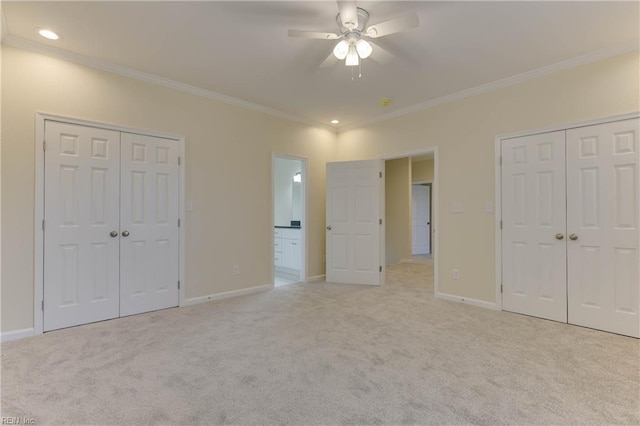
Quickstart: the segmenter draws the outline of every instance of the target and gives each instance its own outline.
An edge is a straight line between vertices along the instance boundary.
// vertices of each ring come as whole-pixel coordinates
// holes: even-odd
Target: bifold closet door
[[[175,141],[161,138],[128,133],[121,133],[121,194],[122,204],[120,221],[121,227],[120,265],[121,269],[120,280],[120,315],[123,316],[177,306],[179,302],[178,284],[179,274],[178,268],[179,248],[178,220],[179,216],[178,167],[178,148]]]
[[[568,322],[575,324],[632,336],[640,337],[639,298],[640,277],[639,272],[639,202],[639,119],[634,119],[567,130],[567,154],[568,258]]]
[[[566,228],[565,141],[565,131],[549,133],[504,140],[501,147],[502,165],[502,253],[503,309],[509,311],[565,322],[567,318],[566,295],[566,241],[564,233]]]
[[[45,222],[44,256],[44,331],[119,317],[119,212],[120,132],[51,121],[45,121],[45,196],[44,200]]]

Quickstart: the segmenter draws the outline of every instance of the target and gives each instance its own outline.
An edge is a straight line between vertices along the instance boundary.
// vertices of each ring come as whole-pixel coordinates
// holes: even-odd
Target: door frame
[[[502,231],[501,227],[502,221],[502,180],[501,149],[503,140],[520,137],[566,130],[624,120],[640,118],[640,111],[629,113],[616,115],[590,120],[521,131],[505,134],[497,135],[494,140],[494,182],[495,200],[494,209],[495,213],[494,217],[495,265],[495,284],[496,306],[497,310],[503,310],[502,293]],[[638,178],[640,181],[640,173]]]
[[[302,177],[301,194],[302,199],[301,206],[302,210],[301,215],[301,226],[300,231],[302,252],[301,255],[300,282],[307,282],[309,277],[307,275],[308,270],[307,266],[308,258],[308,240],[307,236],[308,232],[308,200],[307,196],[308,190],[308,158],[274,152],[272,152],[271,159],[271,177],[270,184],[271,203],[270,220],[270,243],[271,281],[271,286],[274,287],[275,276],[274,253],[274,210],[275,206],[274,195],[275,171],[275,166],[276,158],[291,160],[301,161],[301,173]]]
[[[173,140],[177,143],[180,158],[178,187],[179,191],[179,202],[178,211],[180,223],[179,232],[179,253],[178,264],[180,285],[178,306],[183,306],[185,298],[186,276],[184,269],[185,261],[186,232],[185,213],[186,182],[185,177],[186,164],[185,153],[185,136],[154,131],[59,115],[38,111],[35,115],[35,138],[34,142],[35,160],[35,200],[34,223],[34,262],[33,266],[34,278],[34,327],[33,335],[43,334],[44,320],[42,305],[44,301],[44,202],[45,192],[45,175],[44,171],[45,159],[44,147],[45,137],[45,121],[56,121],[70,124],[145,135]]]
[[[378,157],[378,159],[385,160],[391,160],[400,158],[420,156],[432,153],[434,162],[434,169],[433,180],[431,183],[431,233],[432,239],[431,250],[431,254],[433,261],[433,265],[434,297],[442,299],[448,298],[446,294],[441,294],[439,288],[439,233],[437,227],[439,224],[439,163],[438,146],[430,146],[422,149],[396,154],[383,155]],[[386,244],[384,231],[381,236],[382,240]],[[385,195],[383,191],[383,203]]]

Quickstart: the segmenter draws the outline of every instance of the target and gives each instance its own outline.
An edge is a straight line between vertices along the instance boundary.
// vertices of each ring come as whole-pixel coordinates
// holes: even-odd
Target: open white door
[[[328,282],[358,284],[381,285],[384,281],[383,263],[382,258],[384,239],[382,221],[384,217],[384,183],[383,176],[384,162],[380,160],[327,163],[326,184],[326,278]]]

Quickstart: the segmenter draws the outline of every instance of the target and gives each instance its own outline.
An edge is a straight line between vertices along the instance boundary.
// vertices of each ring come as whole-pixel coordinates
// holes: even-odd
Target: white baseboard
[[[230,291],[209,295],[186,299],[180,306],[184,307],[206,302],[225,299],[260,292],[270,290],[273,288],[273,284],[268,284],[259,286]]]
[[[323,275],[319,275],[308,277],[307,281],[305,282],[321,282],[326,280],[326,276],[324,273]]]
[[[34,334],[34,328],[27,328],[13,331],[5,332],[0,333],[0,342],[6,342],[20,339],[33,336]]]
[[[498,306],[495,302],[489,302],[471,298],[467,298],[450,294],[442,293],[436,293],[435,297],[439,299],[449,301],[461,303],[479,307],[487,309],[496,310],[500,310]]]

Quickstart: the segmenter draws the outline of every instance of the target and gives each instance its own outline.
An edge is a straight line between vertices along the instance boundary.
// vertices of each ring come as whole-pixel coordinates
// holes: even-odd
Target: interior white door
[[[639,298],[640,277],[639,272],[639,178],[639,120],[635,119],[567,130],[567,163],[568,249],[568,319],[570,323],[632,336],[640,337]]]
[[[121,244],[120,248],[121,286],[120,315],[123,316],[177,306],[179,302],[178,284],[179,276],[179,235],[178,231],[179,205],[178,178],[179,180],[178,149],[175,141],[156,137],[127,133],[122,133],[121,171]]]
[[[412,254],[430,254],[430,187],[427,185],[412,185]]]
[[[119,203],[119,172],[120,136],[119,132],[52,121],[45,121],[45,180],[44,287],[44,331],[119,317],[119,261],[118,257]]]
[[[565,132],[561,131],[504,140],[502,144],[502,218],[503,222],[502,239],[503,257],[502,261],[503,309],[509,311],[565,322],[567,321],[566,290],[566,237]]]
[[[381,223],[383,218],[384,182],[382,173],[384,164],[382,160],[327,163],[326,187],[326,277],[328,282],[379,285],[383,284],[382,259],[383,227]]]

